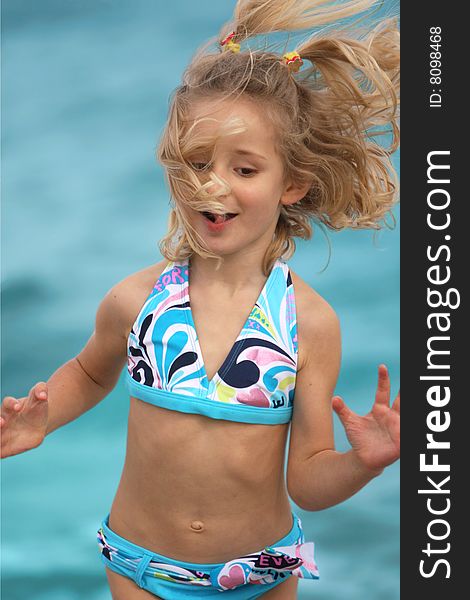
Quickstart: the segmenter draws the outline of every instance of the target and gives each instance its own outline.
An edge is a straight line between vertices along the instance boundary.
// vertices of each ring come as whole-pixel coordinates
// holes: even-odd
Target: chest
[[[260,292],[263,281],[244,282],[243,286],[234,292],[224,286],[193,277],[190,291],[188,266],[176,264],[162,274],[133,326],[128,343],[128,382],[131,395],[165,408],[247,423],[275,424],[289,422],[292,413],[297,367],[297,338],[293,289],[289,271],[284,263],[279,261],[272,269]]]
[[[220,368],[233,347],[254,306],[258,294],[254,290],[232,297],[212,294],[194,287],[191,290],[191,310],[197,336],[208,380],[211,381]]]

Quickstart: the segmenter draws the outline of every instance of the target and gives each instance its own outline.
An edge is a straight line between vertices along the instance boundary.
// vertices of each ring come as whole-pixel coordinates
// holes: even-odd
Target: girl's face
[[[205,214],[188,208],[192,225],[203,238],[210,249],[218,255],[225,256],[239,252],[259,251],[262,255],[273,237],[282,204],[292,204],[304,196],[309,189],[300,189],[284,181],[282,159],[276,152],[276,139],[273,125],[253,102],[246,98],[228,102],[201,100],[192,103],[190,116],[190,123],[201,116],[216,120],[204,121],[197,125],[197,132],[215,134],[224,123],[233,118],[242,119],[246,128],[244,132],[219,138],[211,163],[209,156],[196,154],[187,158],[197,172],[204,168],[212,171],[230,185],[231,192],[218,196],[218,200],[225,206],[228,217],[224,220],[219,216],[214,223],[215,215]],[[214,193],[219,191],[215,182],[210,191]]]

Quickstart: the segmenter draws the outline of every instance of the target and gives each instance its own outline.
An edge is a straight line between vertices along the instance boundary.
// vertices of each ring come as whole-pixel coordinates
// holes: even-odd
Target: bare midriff
[[[284,462],[288,425],[263,425],[226,421],[164,409],[131,397],[126,458],[120,483],[111,509],[109,526],[114,532],[130,541],[151,551],[181,561],[199,563],[214,563],[223,562],[273,544],[288,533],[292,526],[291,510],[284,477]]]

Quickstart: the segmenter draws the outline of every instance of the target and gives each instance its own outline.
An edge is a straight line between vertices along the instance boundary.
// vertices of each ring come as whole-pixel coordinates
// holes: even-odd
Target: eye
[[[251,168],[240,168],[236,170],[239,171],[241,171],[240,175],[243,177],[250,177],[256,174],[256,170]]]
[[[198,162],[189,162],[190,166],[196,171],[203,171],[207,169],[210,165],[210,163]]]

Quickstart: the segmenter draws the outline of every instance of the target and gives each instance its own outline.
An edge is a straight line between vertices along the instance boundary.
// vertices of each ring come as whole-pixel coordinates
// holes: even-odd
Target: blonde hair
[[[295,48],[304,62],[312,63],[296,73],[290,71],[279,54],[263,49],[243,49],[239,52],[206,52],[213,39],[198,51],[184,73],[182,84],[175,91],[171,101],[169,117],[158,148],[158,159],[164,166],[173,202],[167,234],[160,241],[160,250],[167,260],[182,260],[195,252],[204,257],[221,258],[211,252],[191,225],[185,208],[222,213],[225,207],[216,199],[229,191],[228,185],[213,172],[204,184],[189,163],[187,158],[195,151],[213,149],[219,135],[230,135],[244,130],[238,122],[230,123],[214,137],[202,137],[196,126],[203,118],[193,123],[188,120],[189,107],[196,100],[235,100],[240,97],[259,104],[274,124],[277,136],[277,150],[283,160],[285,175],[300,185],[310,184],[308,194],[294,205],[282,206],[273,239],[265,254],[263,268],[266,276],[277,258],[289,258],[295,250],[294,236],[309,240],[312,234],[311,219],[334,231],[348,227],[379,229],[387,225],[386,216],[390,215],[393,223],[392,205],[398,200],[397,176],[389,156],[398,148],[399,35],[396,18],[386,18],[364,33],[348,24],[340,28],[321,28]],[[233,42],[241,43],[260,34],[313,28],[360,13],[374,4],[374,0],[355,0],[339,3],[328,0],[237,0],[233,20],[223,27],[217,40],[223,40],[233,31]],[[377,142],[376,137],[390,135],[390,143],[387,148]],[[218,193],[210,193],[214,181],[222,186]]]

